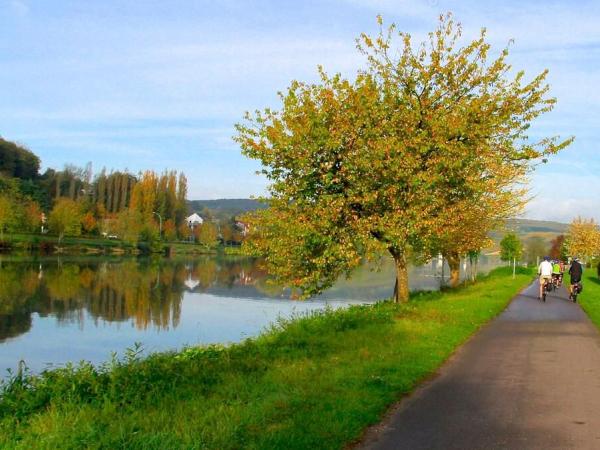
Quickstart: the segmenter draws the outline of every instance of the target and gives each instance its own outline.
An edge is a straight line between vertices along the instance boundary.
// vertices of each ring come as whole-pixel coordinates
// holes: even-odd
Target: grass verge
[[[583,309],[597,327],[600,328],[600,280],[596,273],[596,268],[585,268],[583,275],[583,283],[584,289],[577,299]],[[569,277],[565,276],[565,281],[569,282]]]
[[[359,437],[364,428],[378,421],[388,406],[436,370],[456,348],[485,323],[502,311],[517,291],[531,281],[531,271],[521,270],[513,281],[508,269],[502,267],[475,284],[447,292],[415,294],[409,304],[400,306],[386,303],[318,313],[277,324],[257,338],[226,347],[216,346],[187,348],[179,352],[156,354],[139,360],[134,350],[122,361],[114,360],[97,369],[87,364],[47,372],[38,377],[16,376],[0,389],[0,448],[86,448],[171,449],[298,448],[325,449],[340,448]]]

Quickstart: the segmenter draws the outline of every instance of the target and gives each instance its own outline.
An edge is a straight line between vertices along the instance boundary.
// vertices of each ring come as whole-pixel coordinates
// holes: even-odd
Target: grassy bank
[[[600,328],[600,280],[597,275],[595,266],[594,268],[584,268],[583,281],[584,290],[578,297],[578,301],[584,310],[597,327]],[[570,277],[566,276],[564,280],[568,283]]]
[[[37,250],[43,250],[45,251],[52,250],[59,245],[57,236],[36,234],[10,234],[4,233],[4,243],[12,250],[20,251]],[[94,237],[64,237],[60,245],[62,248],[92,252],[106,249],[107,250],[123,249],[130,247],[120,241]]]
[[[135,246],[117,239],[108,239],[96,236],[78,237],[64,237],[60,243],[57,236],[36,234],[10,234],[4,233],[3,247],[7,251],[23,252],[32,251],[40,251],[44,253],[54,253],[60,248],[60,253],[85,254],[94,254],[98,253],[107,254],[129,254],[150,253],[192,255],[216,254],[219,248],[195,243],[179,242],[155,242],[151,244],[147,242],[140,242]]]
[[[244,448],[339,448],[359,437],[365,427],[376,422],[389,405],[434,371],[469,336],[503,309],[514,294],[531,280],[531,272],[523,270],[513,281],[508,268],[501,268],[473,285],[443,293],[416,294],[410,304],[401,306],[387,303],[319,313],[278,325],[258,338],[227,347],[190,348],[177,353],[165,353],[138,360],[133,351],[124,362],[115,361],[97,369],[87,365],[49,372],[41,377],[17,377],[4,388],[0,403],[0,448],[117,448],[140,449],[212,448],[219,449]]]

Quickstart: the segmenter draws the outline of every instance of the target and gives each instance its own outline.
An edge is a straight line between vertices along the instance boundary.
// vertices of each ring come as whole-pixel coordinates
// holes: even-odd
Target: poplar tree
[[[114,212],[113,205],[114,185],[114,181],[113,172],[111,172],[109,176],[107,178],[107,195],[106,206],[107,210],[110,214]]]
[[[121,173],[121,185],[120,200],[119,211],[125,210],[128,206],[128,201],[130,186],[130,176],[127,172]]]
[[[187,179],[184,173],[180,172],[178,180],[177,199],[176,223],[178,227],[183,224],[188,212],[187,201]]]
[[[120,203],[121,187],[122,177],[120,171],[113,174],[114,183],[113,186],[114,193],[113,194],[113,212],[118,213],[120,210]]]
[[[107,182],[106,175],[106,170],[107,169],[103,168],[98,177],[96,183],[97,189],[96,187],[97,193],[97,203],[103,207],[105,211],[107,211],[106,198],[106,192],[107,188],[106,183]]]

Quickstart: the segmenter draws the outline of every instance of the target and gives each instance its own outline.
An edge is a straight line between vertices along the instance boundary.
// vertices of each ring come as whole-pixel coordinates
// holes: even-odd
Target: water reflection
[[[266,275],[256,261],[240,258],[155,259],[112,257],[41,257],[33,260],[0,255],[0,378],[22,359],[35,371],[41,370],[48,364],[58,365],[83,359],[97,363],[105,361],[113,351],[120,353],[140,341],[148,352],[178,348],[187,344],[235,342],[258,333],[278,318],[331,306],[342,307],[352,303],[363,303],[391,296],[395,270],[391,261],[385,261],[378,272],[366,267],[360,268],[350,280],[342,280],[318,298],[304,302],[291,301],[284,291],[266,282]],[[442,280],[442,272],[448,273],[439,260],[428,265],[410,269],[410,289],[438,289]],[[498,264],[497,259],[484,258],[478,267],[485,272]],[[468,267],[463,266],[463,276],[468,274]]]
[[[183,299],[186,293],[208,293],[221,297],[247,299],[263,299],[284,296],[282,290],[266,282],[266,275],[256,261],[243,258],[221,258],[209,257],[189,259],[106,258],[100,257],[43,258],[25,261],[9,257],[0,257],[0,342],[27,332],[32,328],[32,315],[36,314],[43,318],[53,317],[58,326],[91,324],[129,322],[138,330],[152,329],[158,331],[177,328],[181,320]],[[393,265],[384,263],[378,272],[363,267],[349,280],[341,280],[331,289],[321,296],[320,300],[375,300],[391,296],[394,277]],[[443,267],[437,259],[429,265],[410,269],[411,289],[439,289]],[[487,258],[480,262],[480,267],[484,272],[498,264],[497,260]],[[463,275],[467,275],[469,269],[464,264]]]
[[[136,328],[142,330],[151,327],[164,330],[177,327],[181,318],[181,304],[185,292],[204,292],[214,287],[231,289],[236,286],[251,286],[263,295],[271,295],[258,280],[264,279],[264,274],[253,260],[203,258],[188,261],[139,259],[104,260],[100,259],[82,260],[47,259],[25,262],[0,260],[0,342],[28,331],[32,324],[31,315],[36,312],[40,317],[54,316],[58,323],[83,323],[83,311],[96,322],[100,321],[123,322],[132,320]]]

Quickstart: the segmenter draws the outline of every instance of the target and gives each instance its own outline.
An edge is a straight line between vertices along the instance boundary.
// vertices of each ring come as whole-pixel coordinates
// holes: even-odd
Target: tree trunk
[[[478,272],[478,260],[479,256],[477,255],[471,255],[473,254],[469,255],[470,262],[471,280],[473,282],[475,282]]]
[[[474,256],[471,254],[469,254],[469,262],[470,278],[472,282],[475,281],[474,272],[474,264],[473,259],[474,261]]]
[[[406,256],[403,250],[391,247],[389,250],[393,257],[395,262],[396,272],[396,280],[394,290],[394,300],[396,303],[407,302],[409,298],[408,275]]]
[[[450,270],[450,286],[455,287],[459,284],[460,280],[460,255],[456,252],[450,252],[444,255],[448,263]]]

